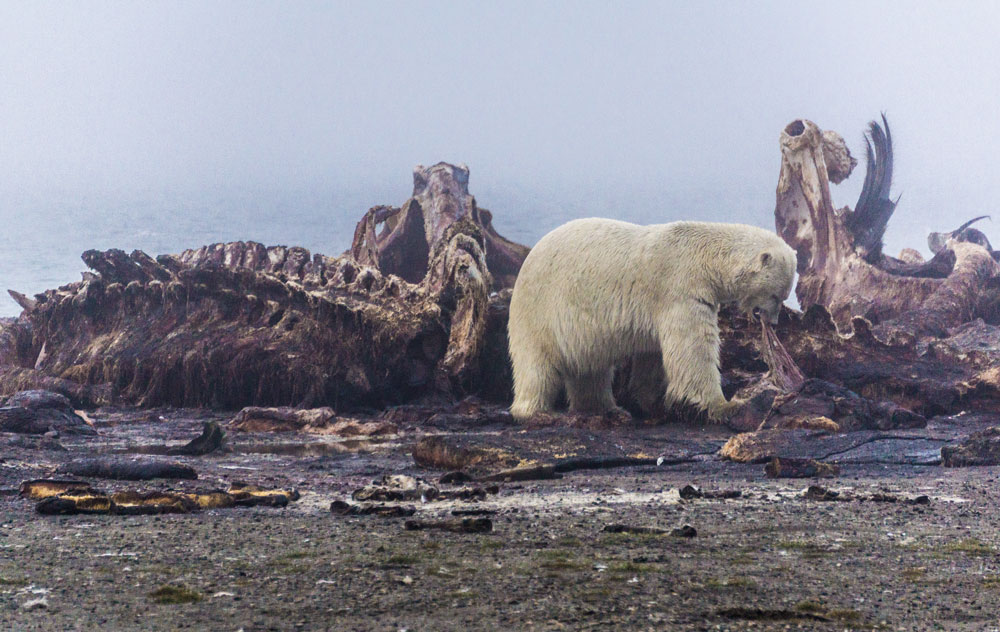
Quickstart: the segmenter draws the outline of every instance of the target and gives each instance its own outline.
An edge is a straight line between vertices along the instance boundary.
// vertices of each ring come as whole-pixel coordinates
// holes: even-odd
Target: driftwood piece
[[[442,163],[415,171],[414,195],[398,212],[385,206],[374,209],[363,219],[350,254],[333,259],[298,248],[239,242],[212,245],[154,259],[141,252],[87,251],[82,258],[93,271],[82,280],[19,302],[25,310],[17,320],[0,327],[0,394],[49,380],[63,380],[61,392],[85,388],[78,398],[92,404],[207,406],[236,409],[246,406],[330,406],[337,411],[390,405],[417,399],[452,398],[474,392],[503,399],[509,396],[510,381],[506,350],[506,307],[510,292],[493,292],[511,284],[528,249],[497,236],[488,212],[478,208],[468,189],[468,169]],[[381,236],[372,237],[379,222],[386,224]]]
[[[493,529],[493,523],[491,519],[482,517],[478,518],[445,519],[441,520],[421,520],[415,519],[407,520],[404,524],[405,530],[429,530],[427,529],[440,530],[456,533],[490,533]]]
[[[381,517],[406,517],[414,515],[416,511],[415,507],[398,505],[388,505],[367,503],[357,504],[351,503],[341,500],[335,500],[331,502],[330,510],[334,515],[352,516],[373,515]]]
[[[66,493],[75,493],[92,491],[90,483],[83,481],[51,479],[35,479],[22,482],[19,487],[19,495],[22,497],[37,500]]]
[[[572,427],[552,427],[525,429],[519,427],[502,429],[497,432],[456,434],[425,437],[414,446],[413,457],[417,465],[425,468],[449,471],[460,470],[478,481],[536,480],[557,478],[566,473],[581,470],[667,465],[692,462],[716,452],[724,441],[719,440],[664,437],[659,429],[635,427],[626,432],[610,430],[588,430]]]
[[[602,531],[606,533],[621,534],[656,535],[667,535],[671,532],[663,528],[625,524],[621,523],[612,523],[604,526]]]
[[[930,498],[926,495],[921,495],[910,497],[905,497],[882,492],[871,494],[857,494],[832,490],[816,485],[811,485],[801,494],[802,498],[807,500],[845,502],[853,501],[868,502],[897,503],[915,505],[930,505]]]
[[[193,468],[178,462],[141,458],[131,459],[112,457],[93,457],[73,460],[61,466],[58,472],[84,477],[102,478],[120,480],[149,480],[157,478],[178,479],[197,479],[197,473]]]
[[[23,497],[42,500],[36,506],[36,512],[45,515],[101,514],[128,515],[151,515],[173,513],[189,513],[207,509],[259,506],[283,507],[300,497],[297,490],[268,489],[238,484],[232,485],[228,491],[214,491],[189,493],[162,491],[125,490],[108,494],[94,489],[87,483],[72,481],[46,480],[36,480],[23,482],[19,491]]]

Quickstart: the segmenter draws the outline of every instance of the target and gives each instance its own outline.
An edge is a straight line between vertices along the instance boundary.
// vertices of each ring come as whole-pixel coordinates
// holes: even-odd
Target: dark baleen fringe
[[[854,242],[869,263],[877,263],[882,257],[883,239],[889,221],[900,198],[894,201],[889,198],[893,171],[893,156],[892,137],[885,114],[882,113],[882,127],[875,121],[869,122],[869,133],[865,136],[866,148],[866,177],[854,211],[846,219],[845,224],[854,236]]]

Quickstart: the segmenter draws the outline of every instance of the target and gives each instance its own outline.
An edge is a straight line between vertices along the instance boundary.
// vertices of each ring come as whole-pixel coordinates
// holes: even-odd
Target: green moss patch
[[[184,585],[162,585],[155,590],[149,593],[149,597],[155,602],[161,604],[182,604],[200,602],[203,598],[202,594]]]

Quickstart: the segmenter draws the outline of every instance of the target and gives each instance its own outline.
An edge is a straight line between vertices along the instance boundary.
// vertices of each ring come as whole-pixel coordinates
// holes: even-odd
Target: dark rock
[[[682,525],[684,526],[671,530],[670,535],[674,537],[687,538],[692,538],[696,537],[697,533],[696,529],[689,525]]]
[[[211,453],[220,448],[226,435],[216,421],[206,421],[204,425],[202,434],[183,446],[167,450],[167,455],[176,455],[199,456]]]
[[[697,487],[689,484],[679,489],[679,494],[682,499],[693,499],[702,498],[704,495],[701,490]]]
[[[472,481],[473,479],[470,475],[462,471],[454,471],[442,475],[439,479],[439,483],[443,485],[450,485],[459,484]]]
[[[57,393],[39,390],[20,391],[9,398],[4,407],[0,408],[0,431],[22,434],[43,434],[52,431],[80,434],[96,434],[95,430],[81,417],[75,412],[68,398]]]
[[[949,467],[983,466],[1000,465],[1000,427],[992,427],[973,434],[959,443],[945,446],[941,448],[941,455],[944,466]]]
[[[28,390],[18,392],[7,399],[4,406],[17,406],[30,409],[39,410],[44,409],[73,410],[68,398],[63,395],[54,392],[41,390]]]
[[[743,493],[739,490],[712,490],[706,491],[689,484],[679,489],[679,494],[681,498],[686,500],[693,499],[733,499],[740,498]]]

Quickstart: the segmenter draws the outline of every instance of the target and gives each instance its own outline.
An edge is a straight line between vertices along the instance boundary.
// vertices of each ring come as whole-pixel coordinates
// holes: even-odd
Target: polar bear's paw
[[[711,406],[706,410],[708,421],[713,424],[725,424],[738,413],[746,402],[743,400],[738,400],[734,399]]]

